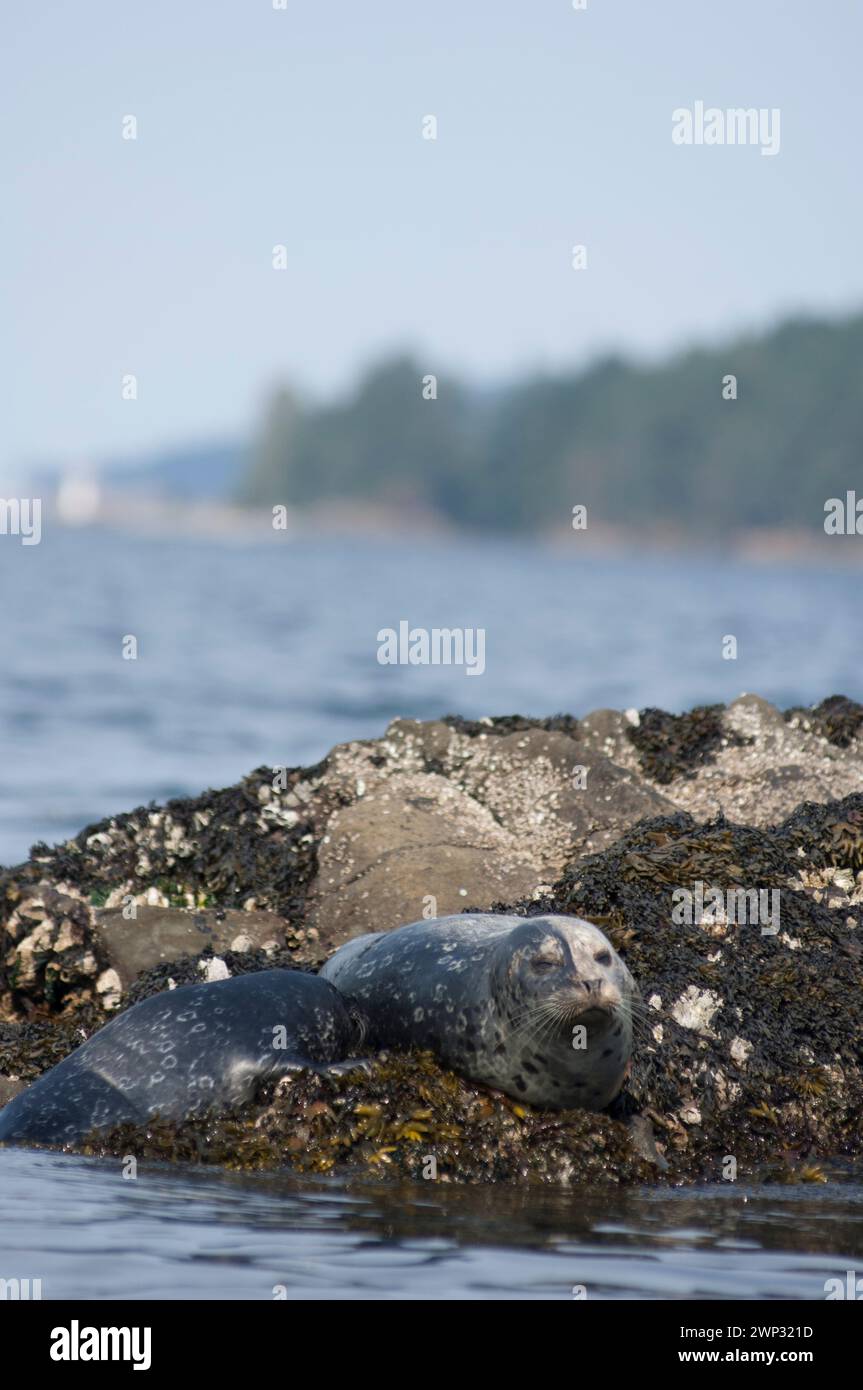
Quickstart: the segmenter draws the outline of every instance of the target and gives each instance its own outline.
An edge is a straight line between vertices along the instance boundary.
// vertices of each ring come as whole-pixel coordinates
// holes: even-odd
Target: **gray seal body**
[[[518,917],[493,913],[438,918],[355,939],[336,951],[321,972],[365,1018],[368,1042],[377,1047],[429,1049],[454,1070],[538,1107],[602,1109],[609,1104],[620,1090],[628,1068],[632,1042],[632,1006],[638,991],[628,970],[600,929],[583,919],[561,916]]]
[[[0,1110],[0,1141],[57,1145],[75,1142],[90,1132],[126,1122],[144,1124],[155,1115],[174,1122],[208,1110],[227,1109],[247,1102],[265,1080],[302,1067],[322,1067],[345,1058],[354,1037],[354,1025],[336,988],[318,977],[291,970],[275,969],[169,990],[144,1000],[117,1017]]]

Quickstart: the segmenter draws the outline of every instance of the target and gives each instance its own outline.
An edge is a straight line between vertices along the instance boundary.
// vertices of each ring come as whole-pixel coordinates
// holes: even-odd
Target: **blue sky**
[[[863,305],[859,73],[863,20],[856,0],[817,5],[800,0],[590,0],[582,13],[568,0],[352,0],[291,0],[275,11],[270,0],[96,0],[78,5],[13,0],[6,12],[2,87],[4,137],[5,465],[7,474],[31,463],[119,456],[249,429],[268,386],[284,377],[321,396],[344,389],[371,360],[400,346],[415,348],[425,371],[453,369],[491,383],[532,368],[577,364],[608,348],[653,355],[759,327],[795,310],[843,313]],[[671,142],[671,111],[701,100],[709,105],[781,108],[781,150],[773,159],[750,147],[678,147]],[[572,271],[570,247],[587,244],[588,269]],[[120,398],[124,372],[138,376],[138,400]],[[274,244],[287,246],[288,270],[270,266]],[[438,117],[438,140],[420,138],[426,114]],[[126,114],[138,118],[138,140],[120,138]]]

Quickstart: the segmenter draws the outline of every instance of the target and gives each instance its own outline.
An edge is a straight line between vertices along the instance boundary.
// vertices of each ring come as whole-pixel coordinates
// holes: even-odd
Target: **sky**
[[[843,314],[863,306],[859,70],[863,25],[858,0],[662,0],[589,0],[582,11],[569,0],[283,0],[138,0],[9,0],[0,70],[5,207],[2,226],[4,435],[0,466],[7,475],[36,464],[98,461],[250,431],[272,384],[284,379],[321,398],[346,390],[372,361],[401,348],[414,349],[424,372],[457,371],[479,383],[499,383],[531,370],[577,366],[608,350],[653,357],[764,327],[793,312]],[[674,144],[671,113],[699,101],[708,106],[780,109],[780,149],[772,158],[755,146]],[[587,246],[587,268],[573,270],[572,247]],[[273,269],[273,246],[285,246],[285,269]],[[423,139],[423,121],[437,120],[437,140]],[[137,399],[122,398],[127,376],[136,377]],[[137,139],[122,138],[127,116],[137,121]]]

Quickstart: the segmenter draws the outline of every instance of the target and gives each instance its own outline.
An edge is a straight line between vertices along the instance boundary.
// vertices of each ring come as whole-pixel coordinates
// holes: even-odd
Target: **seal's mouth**
[[[538,1040],[568,1038],[574,1028],[581,1025],[590,1033],[605,1032],[620,1013],[621,1001],[614,989],[606,987],[590,989],[581,987],[559,991],[539,1002],[530,1004],[515,1019],[519,1032]]]
[[[588,1027],[595,1027],[607,1024],[615,1015],[615,1006],[609,1002],[591,1002],[569,1013],[568,1022],[584,1025]]]

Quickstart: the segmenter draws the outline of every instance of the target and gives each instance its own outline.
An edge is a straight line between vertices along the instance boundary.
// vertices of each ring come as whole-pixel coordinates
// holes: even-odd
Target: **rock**
[[[501,826],[489,810],[438,775],[418,774],[396,777],[358,803],[333,813],[318,852],[318,873],[309,896],[309,920],[317,928],[323,946],[329,950],[347,939],[367,932],[385,930],[422,917],[457,912],[469,906],[491,906],[495,901],[530,894],[538,881],[538,863],[531,859],[527,845]]]
[[[66,883],[57,884],[41,879],[33,883],[7,885],[5,894],[7,909],[0,933],[0,1016],[14,1016],[20,1000],[44,1001],[55,1006],[66,1000],[81,1000],[92,996],[96,981],[106,964],[94,931],[92,906],[78,890]]]
[[[96,936],[102,956],[109,964],[122,992],[126,992],[138,976],[161,963],[199,954],[208,948],[217,953],[226,950],[263,948],[270,943],[285,946],[288,923],[274,913],[205,909],[194,912],[181,909],[139,906],[134,919],[126,919],[121,909],[97,909],[94,914]]]
[[[208,983],[231,978],[231,972],[223,957],[215,956],[199,961],[199,971],[204,980]]]
[[[631,772],[622,769],[588,743],[554,731],[534,730],[499,738],[482,757],[483,747],[462,767],[460,775],[464,786],[523,844],[527,835],[534,855],[542,856],[540,866],[544,877],[561,869],[564,862],[575,852],[601,848],[627,826],[645,816],[672,809],[672,802]]]
[[[29,1083],[25,1080],[13,1077],[4,1076],[0,1076],[0,1109],[4,1106],[17,1094],[24,1089]]]
[[[667,1161],[657,1148],[653,1126],[649,1118],[643,1115],[637,1115],[631,1119],[628,1126],[633,1146],[637,1153],[644,1159],[664,1172],[670,1167]]]
[[[733,702],[722,715],[722,724],[730,739],[716,751],[714,759],[698,768],[692,778],[676,781],[664,791],[681,808],[701,816],[714,816],[719,810],[740,823],[763,826],[775,824],[789,816],[801,802],[840,800],[863,787],[863,744],[855,738],[848,746],[840,747],[801,725],[786,721],[778,709],[756,696],[746,695]]]
[[[638,818],[673,806],[663,795],[613,763],[592,745],[558,731],[531,727],[516,732],[476,726],[470,735],[440,721],[427,724],[401,720],[390,726],[382,742],[347,744],[332,751],[327,774],[343,801],[319,827],[318,871],[309,891],[309,915],[327,948],[367,931],[384,930],[420,917],[477,908],[526,895],[556,875],[576,849],[598,849]]]
[[[628,733],[634,722],[624,713],[609,709],[600,709],[590,713],[579,722],[579,740],[594,750],[602,753],[616,763],[620,763],[625,759],[633,768],[637,766],[637,762]]]
[[[96,990],[106,1011],[111,1011],[119,1006],[123,991],[120,976],[114,968],[107,968],[98,978],[96,982]]]
[[[751,739],[763,743],[767,741],[771,735],[777,736],[784,731],[785,723],[781,711],[769,702],[754,694],[744,693],[727,706],[724,717],[727,727],[745,739]]]

